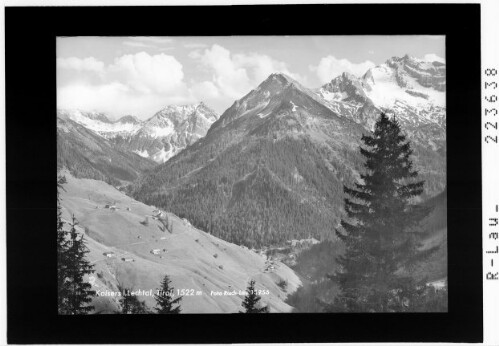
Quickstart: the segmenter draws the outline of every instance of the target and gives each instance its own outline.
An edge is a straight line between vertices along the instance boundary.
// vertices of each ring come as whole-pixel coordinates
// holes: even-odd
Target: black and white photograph
[[[496,3],[486,0],[460,4],[428,3],[290,3],[279,0],[267,4],[238,0],[199,3],[195,0],[135,3],[48,0],[40,6],[12,4],[5,7],[5,31],[6,279],[7,344],[169,344],[470,343],[497,344],[495,313],[497,309],[497,187],[490,182],[496,179],[498,67],[490,34]]]
[[[448,312],[448,288],[447,230],[446,35],[298,35],[232,36],[60,36],[56,37],[57,151],[57,305],[58,315],[105,314],[362,313]]]

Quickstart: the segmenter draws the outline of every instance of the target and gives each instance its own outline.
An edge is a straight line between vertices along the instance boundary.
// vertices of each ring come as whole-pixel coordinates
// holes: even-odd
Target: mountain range
[[[257,247],[295,238],[314,237],[318,239],[330,239],[342,215],[343,185],[358,182],[363,162],[359,154],[360,138],[371,129],[382,110],[389,111],[398,119],[414,149],[414,163],[425,182],[425,198],[436,195],[445,188],[445,78],[445,66],[438,63],[429,63],[406,56],[390,59],[386,63],[369,70],[360,79],[348,74],[343,74],[315,91],[308,89],[285,74],[272,74],[256,88],[229,107],[211,127],[205,136],[162,165],[157,166],[134,183],[130,191],[135,198],[162,207],[190,220],[197,227],[229,241]]]
[[[58,115],[70,119],[103,137],[116,147],[125,150],[131,151],[141,156],[152,160],[158,163],[163,163],[186,147],[205,135],[212,123],[218,119],[218,115],[202,102],[197,104],[177,106],[166,106],[149,119],[142,121],[131,115],[124,116],[115,121],[110,121],[105,114],[96,112],[86,112],[78,110],[59,110]]]
[[[317,89],[309,89],[285,74],[272,74],[256,88],[230,106],[220,117],[203,103],[190,106],[168,106],[144,122],[129,116],[111,122],[105,114],[76,111],[59,111],[58,117],[83,127],[93,134],[91,140],[105,141],[112,150],[131,155],[132,160],[146,160],[127,191],[135,198],[147,204],[158,206],[190,221],[196,227],[230,242],[257,247],[305,237],[331,238],[342,214],[343,186],[359,181],[364,162],[359,154],[360,138],[371,129],[382,110],[396,117],[414,149],[414,165],[425,182],[425,199],[442,192],[446,184],[446,151],[445,64],[420,60],[406,55],[401,58],[394,57],[368,71],[360,77],[344,73]],[[62,139],[63,127],[58,125]]]

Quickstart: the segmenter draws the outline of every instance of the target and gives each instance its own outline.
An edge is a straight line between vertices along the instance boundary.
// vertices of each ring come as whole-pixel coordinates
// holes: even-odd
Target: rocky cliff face
[[[135,133],[129,136],[116,136],[111,139],[112,142],[122,147],[132,151],[144,157],[147,157],[159,163],[165,162],[183,149],[192,144],[205,135],[212,123],[218,119],[218,115],[203,103],[193,105],[173,106],[168,106],[156,113],[153,117],[141,124],[141,128]]]
[[[425,87],[432,88],[438,91],[446,91],[445,72],[446,71],[445,64],[438,62],[431,62],[420,60],[406,55],[401,58],[393,57],[386,62],[387,65],[395,70],[395,74],[397,81],[401,87],[406,87],[411,86],[410,77],[414,78],[421,86]]]

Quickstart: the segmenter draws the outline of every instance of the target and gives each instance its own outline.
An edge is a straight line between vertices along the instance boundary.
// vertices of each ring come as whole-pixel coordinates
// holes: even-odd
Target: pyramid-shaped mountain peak
[[[269,78],[279,78],[279,79],[287,81],[289,83],[295,82],[295,80],[293,78],[286,74],[281,72],[277,72],[279,73],[274,73],[269,76]]]
[[[259,85],[259,88],[263,88],[271,86],[275,87],[277,86],[282,87],[286,87],[291,84],[299,85],[299,84],[296,80],[289,76],[283,73],[272,73],[271,75]]]

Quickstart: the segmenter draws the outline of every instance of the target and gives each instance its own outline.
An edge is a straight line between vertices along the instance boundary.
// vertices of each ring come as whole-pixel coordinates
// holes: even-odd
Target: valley
[[[232,292],[244,291],[250,279],[257,281],[257,288],[269,291],[268,295],[262,295],[262,302],[270,307],[271,312],[289,312],[293,308],[284,302],[288,294],[294,292],[302,282],[291,269],[281,262],[276,261],[271,270],[268,269],[268,263],[266,255],[219,239],[194,227],[186,220],[169,213],[165,213],[172,224],[172,232],[164,232],[158,227],[162,224],[153,218],[157,209],[134,200],[106,183],[94,180],[73,178],[67,171],[63,173],[67,181],[61,195],[64,221],[68,222],[73,214],[79,222],[78,230],[84,234],[89,249],[88,260],[96,266],[92,280],[94,290],[99,291],[100,296],[96,297],[92,303],[96,308],[94,313],[115,313],[118,309],[118,284],[143,292],[156,291],[163,275],[169,275],[175,288],[188,294],[192,292],[201,292],[201,295],[185,295],[181,303],[183,313],[236,313],[242,309],[241,305],[244,295],[232,295]],[[150,295],[138,296],[150,307],[154,307],[154,300]],[[286,291],[277,285],[280,281],[287,281]],[[140,224],[146,217],[150,218],[147,225]],[[222,292],[222,296],[216,296],[213,292]],[[158,254],[151,253],[158,249]]]
[[[204,103],[165,106],[145,121],[129,114],[112,121],[105,113],[62,109],[57,112],[57,156],[58,174],[66,177],[67,182],[61,192],[62,216],[67,228],[73,214],[78,221],[77,231],[86,236],[89,260],[96,271],[87,279],[99,293],[92,301],[97,314],[117,313],[119,309],[119,285],[136,291],[149,309],[156,304],[152,296],[165,274],[170,277],[177,296],[182,295],[182,313],[236,313],[242,310],[243,294],[250,280],[256,280],[256,289],[263,290],[262,303],[270,308],[270,312],[318,312],[333,301],[340,288],[331,277],[338,268],[336,257],[344,252],[344,245],[335,234],[346,214],[344,187],[362,183],[364,159],[359,152],[362,137],[370,133],[381,112],[397,120],[411,146],[414,167],[425,182],[422,194],[412,202],[427,206],[433,210],[420,226],[425,235],[421,250],[435,249],[429,257],[422,258],[410,270],[410,277],[441,283],[447,276],[445,64],[425,61],[407,55],[393,58],[368,70],[360,77],[345,72],[315,90],[308,88],[284,73],[273,73],[219,115]]]

